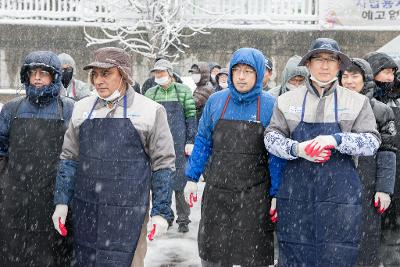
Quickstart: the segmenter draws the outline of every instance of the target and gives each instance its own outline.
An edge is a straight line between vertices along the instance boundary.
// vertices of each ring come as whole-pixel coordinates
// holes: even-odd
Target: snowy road
[[[189,225],[190,229],[188,233],[182,234],[177,231],[178,227],[176,223],[168,230],[166,235],[161,237],[158,239],[148,243],[148,248],[145,261],[145,267],[196,267],[201,266],[200,259],[198,255],[197,236],[200,217],[201,198],[205,183],[198,183],[198,194],[200,201],[197,202],[191,210],[190,220],[193,222]],[[175,204],[173,200],[173,208],[175,212]]]
[[[177,231],[178,226],[176,224],[168,230],[167,234],[158,239],[148,243],[148,248],[145,260],[145,267],[201,267],[201,261],[198,255],[197,236],[200,218],[201,216],[201,199],[205,183],[201,181],[198,185],[198,201],[191,210],[190,220],[192,221],[190,225],[190,232],[183,234]],[[175,204],[173,200],[173,208],[175,213]]]

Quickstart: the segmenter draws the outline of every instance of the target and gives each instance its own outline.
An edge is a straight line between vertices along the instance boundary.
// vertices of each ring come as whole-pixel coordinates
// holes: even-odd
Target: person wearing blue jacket
[[[188,161],[185,172],[188,180],[185,189],[185,198],[191,206],[197,198],[197,182],[206,165],[208,158],[212,155],[202,202],[202,211],[198,238],[199,252],[203,266],[227,266],[231,265],[252,266],[267,266],[273,264],[273,226],[268,217],[268,211],[270,207],[270,196],[268,192],[271,186],[271,174],[279,174],[279,169],[268,170],[268,154],[263,144],[263,135],[264,129],[269,123],[271,117],[275,99],[261,89],[265,70],[265,60],[263,55],[259,50],[251,48],[241,48],[234,53],[231,59],[229,70],[228,88],[212,94],[206,104],[200,122],[192,153]],[[270,158],[270,168],[279,168],[279,158]],[[272,187],[270,192],[277,192]],[[273,185],[278,185],[274,180]]]
[[[61,64],[57,55],[49,51],[35,51],[26,56],[20,71],[20,78],[26,90],[26,96],[17,97],[5,104],[0,114],[0,159],[5,167],[1,175],[1,182],[2,192],[1,196],[0,235],[1,244],[0,257],[0,266],[71,266],[72,250],[72,234],[65,239],[53,232],[49,215],[53,208],[54,177],[56,173],[58,158],[61,151],[64,135],[71,117],[74,104],[73,100],[59,95],[62,88],[61,79]]]

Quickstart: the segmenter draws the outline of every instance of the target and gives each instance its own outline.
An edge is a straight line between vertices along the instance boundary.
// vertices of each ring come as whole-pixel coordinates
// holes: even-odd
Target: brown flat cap
[[[107,68],[118,67],[120,70],[122,75],[131,86],[133,84],[132,73],[131,68],[132,70],[131,58],[129,54],[124,50],[120,48],[112,47],[106,47],[98,49],[94,53],[95,57],[95,61],[83,67],[83,69],[86,70],[94,68]]]

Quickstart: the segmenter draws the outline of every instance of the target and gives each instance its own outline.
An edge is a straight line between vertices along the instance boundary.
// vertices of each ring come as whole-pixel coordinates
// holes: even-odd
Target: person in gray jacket
[[[353,156],[371,156],[375,154],[381,143],[380,135],[376,128],[376,121],[368,98],[338,85],[337,76],[340,69],[344,70],[352,61],[341,51],[338,44],[335,40],[327,38],[318,38],[312,42],[309,50],[303,57],[299,64],[308,68],[311,76],[305,80],[307,85],[279,96],[270,123],[265,132],[264,142],[268,151],[276,156],[287,159],[287,163],[282,173],[280,186],[277,196],[277,210],[279,214],[277,225],[277,236],[279,244],[279,266],[335,266],[348,267],[356,265],[361,235],[362,209],[362,186]]]
[[[303,66],[297,66],[301,60],[301,56],[295,55],[288,60],[282,73],[282,81],[280,85],[275,87],[268,91],[272,96],[277,97],[291,90],[295,90],[299,87],[305,84],[305,79],[307,79],[309,74],[307,68]]]
[[[62,53],[58,55],[62,65],[62,76],[61,80],[63,85],[65,89],[65,96],[72,98],[75,100],[79,100],[87,96],[91,95],[90,86],[84,82],[79,80],[75,78],[76,74],[76,64],[74,59],[70,55],[65,53]]]
[[[168,125],[166,112],[163,106],[135,92],[132,86],[130,55],[120,48],[106,47],[95,51],[95,61],[84,67],[91,70],[91,81],[96,89],[96,94],[83,99],[75,104],[71,121],[65,134],[56,181],[54,197],[55,210],[52,218],[55,229],[62,235],[66,235],[68,230],[64,226],[68,210],[68,204],[72,204],[76,266],[130,266],[133,259],[133,267],[142,267],[146,250],[146,228],[148,215],[150,188],[152,192],[151,230],[148,236],[150,240],[166,232],[172,211],[170,207],[171,203],[171,178],[175,169],[175,156],[173,139]]]

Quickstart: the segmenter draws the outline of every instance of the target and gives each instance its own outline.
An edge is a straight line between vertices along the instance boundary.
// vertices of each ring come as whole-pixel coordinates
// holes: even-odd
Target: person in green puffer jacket
[[[187,86],[173,81],[173,71],[171,63],[167,60],[161,59],[155,63],[154,67],[151,71],[154,75],[157,86],[150,88],[145,94],[145,96],[159,103],[164,106],[167,112],[168,121],[173,138],[176,157],[176,173],[174,177],[172,189],[175,193],[176,208],[177,216],[177,222],[179,226],[178,231],[184,233],[189,231],[188,225],[190,222],[189,218],[190,212],[189,206],[185,201],[183,191],[186,184],[186,178],[184,174],[184,169],[186,162],[186,157],[190,155],[193,148],[194,138],[197,131],[196,108],[190,88]],[[173,222],[169,222],[171,226]]]

